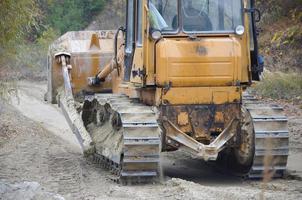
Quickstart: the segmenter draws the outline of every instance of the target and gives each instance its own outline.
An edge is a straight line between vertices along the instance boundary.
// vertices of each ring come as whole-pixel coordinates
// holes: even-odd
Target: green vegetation
[[[301,101],[302,93],[302,74],[300,73],[289,73],[287,74],[279,72],[271,73],[268,72],[264,73],[263,81],[257,83],[255,87],[253,89],[255,93],[263,97],[275,99],[285,99],[289,100],[300,99]]]
[[[41,0],[40,4],[41,4],[43,9],[47,16],[45,22],[54,29],[60,31],[61,34],[70,31],[74,31],[82,29],[86,27],[91,21],[94,16],[99,13],[102,8],[104,7],[106,0],[75,0]]]
[[[5,80],[1,80],[0,83],[0,100],[3,102],[9,102],[11,101],[11,97],[13,96],[18,98],[18,94],[17,83],[14,81]]]
[[[278,99],[296,100],[301,101],[302,91],[302,48],[301,50],[302,42],[302,0],[257,0],[257,7],[262,11],[262,20],[258,25],[261,29],[259,41],[261,54],[265,57],[265,66],[267,70],[272,71],[264,73],[264,79],[255,86],[254,90],[258,95],[269,98]]]
[[[262,13],[262,20],[257,26],[261,28],[260,39],[260,46],[261,54],[265,56],[266,60],[266,67],[271,71],[294,72],[302,72],[302,48],[301,50],[302,42],[302,0],[257,0],[257,7],[259,7]]]
[[[0,68],[0,100],[8,101],[11,94],[16,92],[16,86],[14,80],[15,75],[11,76],[7,75],[10,73],[8,69],[10,66],[14,66],[14,61],[16,61],[17,50],[16,46],[22,43],[26,37],[27,33],[31,31],[36,26],[39,19],[40,12],[38,8],[35,4],[35,0],[20,0],[16,1],[6,0],[2,0],[0,3]],[[15,74],[17,73],[11,72]]]
[[[33,0],[21,0],[14,2],[16,1],[6,0],[2,0],[0,3],[0,28],[1,26],[0,33],[0,43],[1,47],[6,46],[7,42],[12,40],[19,39],[22,35],[30,26],[34,26],[35,24],[35,18],[38,13],[39,13],[35,5],[34,6],[35,1]]]
[[[15,80],[22,78],[32,78],[40,80],[45,78],[46,73],[47,53],[49,44],[55,40],[60,35],[68,31],[75,31],[83,29],[87,26],[95,15],[104,7],[106,0],[20,0],[16,1],[8,0],[1,0],[0,3],[0,97],[2,100],[7,98],[16,88]]]
[[[30,74],[41,76],[44,76],[39,73],[31,73],[37,70],[45,73],[46,61],[46,55],[49,44],[53,41],[60,35],[68,31],[77,31],[85,28],[96,14],[104,7],[106,0],[49,0],[20,0],[16,1],[6,0],[1,0],[0,5],[0,77],[6,77],[7,69],[12,69],[16,72],[15,77],[19,74],[24,77]]]
[[[37,16],[39,12],[38,8],[35,5],[35,0],[20,0],[16,2],[9,0],[2,0],[0,3],[0,62],[0,67],[4,65],[4,62],[13,57],[15,53],[15,45],[23,41],[23,38],[27,32],[30,28],[35,26],[36,22]]]

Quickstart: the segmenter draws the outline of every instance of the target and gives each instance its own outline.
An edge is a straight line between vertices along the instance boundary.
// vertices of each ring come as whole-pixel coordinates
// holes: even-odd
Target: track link
[[[260,101],[251,95],[245,94],[243,100],[244,105],[251,115],[253,121],[255,136],[255,152],[253,164],[249,173],[249,178],[263,178],[267,176],[274,178],[281,178],[286,170],[287,161],[289,152],[289,134],[287,124],[288,120],[284,113],[283,108],[275,105],[270,105]]]
[[[111,177],[114,181],[124,183],[122,184],[148,182],[156,180],[159,176],[160,154],[160,129],[158,125],[156,113],[149,107],[136,102],[123,95],[107,94],[97,94],[92,96],[87,96],[84,105],[83,113],[86,112],[86,116],[82,116],[87,118],[87,113],[94,115],[92,122],[99,127],[97,134],[103,134],[104,136],[101,141],[99,140],[96,141],[96,151],[93,158],[104,167],[110,170],[115,175]],[[114,144],[114,149],[109,145],[107,144]],[[120,142],[114,141],[115,140],[120,140]],[[115,136],[120,134],[120,137]],[[89,131],[89,123],[88,126]]]

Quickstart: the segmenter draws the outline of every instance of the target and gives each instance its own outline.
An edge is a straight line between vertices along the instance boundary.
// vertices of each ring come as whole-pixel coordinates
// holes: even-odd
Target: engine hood
[[[238,42],[236,38],[226,37],[209,37],[192,40],[187,38],[177,39],[173,39],[165,38],[156,44],[156,82],[158,86],[165,86],[168,84],[173,87],[189,87],[212,86],[226,86],[235,85],[238,83],[241,71],[241,47],[240,42]]]

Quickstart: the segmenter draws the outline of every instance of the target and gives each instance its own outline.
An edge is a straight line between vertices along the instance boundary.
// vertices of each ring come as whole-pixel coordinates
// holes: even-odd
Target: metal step
[[[157,124],[157,119],[154,117],[154,113],[120,113],[120,116],[123,124]]]
[[[157,175],[157,171],[143,171],[139,172],[133,171],[123,171],[121,174],[121,176],[125,178],[126,177],[156,177]]]
[[[269,138],[276,139],[274,138],[279,139],[288,139],[289,137],[289,132],[287,131],[258,131],[254,133],[256,134],[256,139],[262,139]]]

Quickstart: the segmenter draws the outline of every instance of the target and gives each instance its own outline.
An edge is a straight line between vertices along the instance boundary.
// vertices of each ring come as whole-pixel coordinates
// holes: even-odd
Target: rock
[[[11,184],[1,181],[0,182],[0,200],[65,200],[61,195],[55,194],[43,191],[39,183],[35,182],[23,182],[19,183]]]

